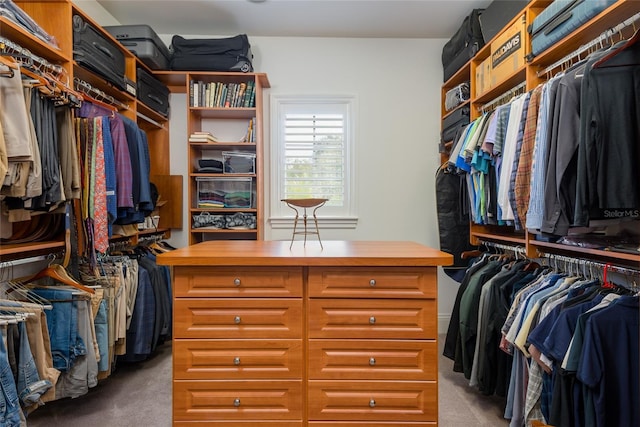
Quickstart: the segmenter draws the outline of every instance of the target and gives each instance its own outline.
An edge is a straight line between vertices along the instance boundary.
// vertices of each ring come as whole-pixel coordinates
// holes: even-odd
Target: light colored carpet
[[[171,427],[171,343],[165,343],[159,347],[156,353],[148,360],[140,363],[119,365],[115,373],[107,379],[102,381],[86,395],[75,399],[65,399],[48,403],[35,411],[27,419],[27,427],[98,427],[109,426],[132,427]],[[439,356],[439,427],[473,426],[478,427],[492,427],[507,426],[508,422],[502,417],[504,409],[504,399],[484,396],[469,386],[462,373],[452,372],[453,361]],[[440,355],[445,336],[440,336]]]

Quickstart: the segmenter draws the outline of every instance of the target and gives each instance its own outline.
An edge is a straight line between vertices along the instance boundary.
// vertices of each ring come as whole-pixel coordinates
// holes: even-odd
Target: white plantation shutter
[[[344,114],[318,113],[287,113],[285,117],[285,124],[284,161],[283,192],[284,198],[328,198],[327,206],[342,206],[345,198],[345,137],[344,133],[345,119]]]
[[[354,173],[352,164],[353,140],[353,97],[283,97],[273,96],[272,108],[274,119],[272,145],[272,152],[275,162],[272,162],[272,217],[291,217],[293,212],[279,200],[286,198],[328,198],[328,202],[318,211],[319,215],[336,218],[353,217],[354,203],[352,190]]]

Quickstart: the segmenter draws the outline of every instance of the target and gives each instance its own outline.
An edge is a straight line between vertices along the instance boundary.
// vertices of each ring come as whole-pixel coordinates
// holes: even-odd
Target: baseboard
[[[451,316],[450,314],[438,314],[438,334],[446,334],[447,332]]]

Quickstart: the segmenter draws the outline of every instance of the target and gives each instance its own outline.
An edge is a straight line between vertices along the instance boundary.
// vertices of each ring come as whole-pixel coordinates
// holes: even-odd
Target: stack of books
[[[209,132],[205,132],[197,131],[198,132],[193,132],[189,137],[189,142],[194,143],[215,143],[220,141],[214,136],[214,135]]]

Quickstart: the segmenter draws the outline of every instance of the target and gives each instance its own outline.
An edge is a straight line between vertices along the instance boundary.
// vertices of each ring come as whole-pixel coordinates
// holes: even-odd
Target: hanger
[[[626,41],[623,45],[607,54],[595,62],[592,66],[592,68],[597,68],[612,67],[632,65],[638,65],[638,63],[626,64],[615,64],[607,66],[605,63],[611,60],[621,52],[637,44],[640,39],[640,30],[636,30],[631,38]]]
[[[15,74],[15,71],[19,69],[19,67],[17,63],[9,58],[4,56],[0,55],[0,63],[8,68],[5,70],[0,68],[0,76],[12,78]]]
[[[33,276],[20,282],[23,284],[27,284],[39,279],[46,277],[52,278],[54,280],[61,283],[92,294],[95,294],[94,290],[82,284],[71,277],[63,266],[58,264],[51,264]]]
[[[11,301],[25,302],[27,303],[34,304],[43,308],[44,309],[51,310],[53,307],[50,302],[46,299],[32,292],[26,287],[21,283],[15,280],[5,282],[9,288],[5,292],[7,298]],[[26,300],[17,299],[14,297],[16,294],[20,296]],[[0,305],[2,305],[1,300],[0,301]]]

